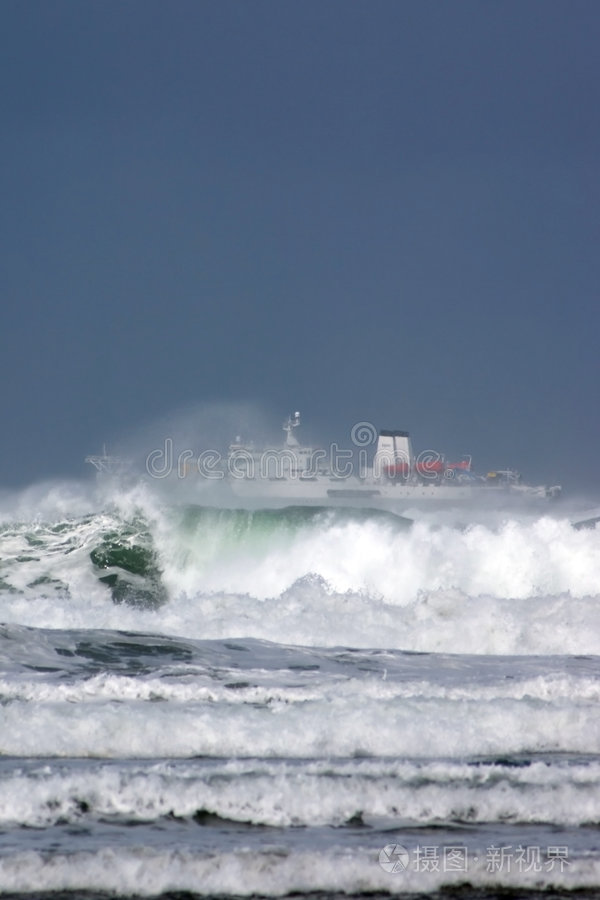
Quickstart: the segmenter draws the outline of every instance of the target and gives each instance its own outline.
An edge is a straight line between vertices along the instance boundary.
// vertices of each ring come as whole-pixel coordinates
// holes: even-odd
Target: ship
[[[482,475],[473,472],[472,457],[466,456],[457,461],[448,461],[440,453],[429,451],[414,454],[409,432],[402,430],[376,429],[369,423],[361,423],[353,429],[353,451],[333,451],[301,444],[296,435],[302,418],[297,410],[283,424],[285,439],[281,447],[258,447],[237,437],[230,444],[223,464],[209,473],[201,471],[200,460],[193,460],[186,465],[186,474],[218,477],[236,504],[243,507],[320,506],[340,506],[367,507],[401,513],[412,509],[462,506],[473,504],[496,507],[537,505],[559,498],[561,485],[528,485],[517,471],[508,468],[490,471]],[[367,444],[373,444],[372,456],[368,455]]]
[[[223,455],[211,449],[196,456],[186,450],[175,460],[163,451],[154,450],[146,459],[145,473],[140,473],[131,460],[109,454],[105,446],[101,455],[87,456],[85,461],[94,467],[101,481],[128,487],[142,479],[177,485],[176,494],[185,501],[248,509],[296,506],[368,508],[404,515],[415,511],[477,507],[488,509],[536,508],[561,496],[561,485],[532,485],[525,483],[517,471],[507,468],[477,474],[473,469],[471,455],[452,462],[434,450],[414,453],[409,432],[403,430],[375,429],[371,423],[361,421],[351,429],[353,450],[342,450],[334,444],[327,449],[301,444],[296,435],[302,419],[298,410],[283,422],[285,438],[281,445],[259,447],[237,435]]]

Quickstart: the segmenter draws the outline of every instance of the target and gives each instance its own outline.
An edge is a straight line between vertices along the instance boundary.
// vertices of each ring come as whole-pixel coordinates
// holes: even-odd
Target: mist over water
[[[0,891],[30,894],[55,890],[81,896],[99,889],[120,897],[188,890],[194,896],[281,896],[317,892],[434,892],[467,881],[479,890],[591,889],[600,879],[596,829],[600,816],[600,726],[596,708],[600,699],[600,529],[571,527],[569,506],[547,506],[542,514],[481,511],[466,522],[464,510],[406,518],[374,510],[333,508],[235,509],[208,505],[174,480],[46,483],[0,496]],[[380,865],[381,851],[392,844],[404,847],[409,862],[402,875]],[[467,869],[460,873],[443,868],[444,851],[459,846]],[[425,868],[419,863],[423,846],[437,848],[439,866]],[[540,862],[527,868],[515,854],[520,846]],[[505,848],[504,866],[489,864],[493,847]],[[569,863],[552,863],[557,847]]]

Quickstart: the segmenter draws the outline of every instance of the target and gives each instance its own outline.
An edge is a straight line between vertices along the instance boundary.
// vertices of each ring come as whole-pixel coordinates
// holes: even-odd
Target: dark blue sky
[[[4,0],[0,9],[1,160],[1,278],[2,484],[26,483],[41,476],[83,473],[82,456],[158,417],[197,402],[252,400],[280,417],[299,407],[312,434],[346,439],[355,420],[410,429],[417,449],[431,446],[450,453],[472,452],[482,468],[512,463],[532,478],[600,483],[598,408],[600,305],[600,4],[595,0],[404,2],[400,0],[224,0],[100,2],[76,0]]]

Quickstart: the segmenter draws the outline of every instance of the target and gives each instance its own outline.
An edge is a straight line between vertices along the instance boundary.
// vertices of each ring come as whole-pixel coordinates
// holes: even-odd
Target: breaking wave
[[[408,520],[377,511],[300,508],[249,511],[163,504],[146,491],[134,491],[91,513],[65,514],[62,507],[27,521],[8,515],[0,527],[2,621],[46,627],[120,628],[217,639],[233,634],[272,641],[318,646],[344,644],[360,647],[374,646],[426,652],[501,653],[600,653],[600,529],[574,530],[566,518],[506,518],[494,524],[476,524],[460,528]]]

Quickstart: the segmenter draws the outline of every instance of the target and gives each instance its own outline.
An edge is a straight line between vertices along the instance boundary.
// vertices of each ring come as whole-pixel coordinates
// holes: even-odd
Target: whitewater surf
[[[574,890],[591,897],[600,881],[600,717],[600,529],[574,529],[566,515],[509,516],[458,527],[435,520],[414,522],[374,510],[303,508],[248,511],[171,503],[147,484],[100,497],[70,484],[49,486],[1,499],[0,549],[0,891],[4,896],[127,897],[351,896],[401,894],[547,896]]]

